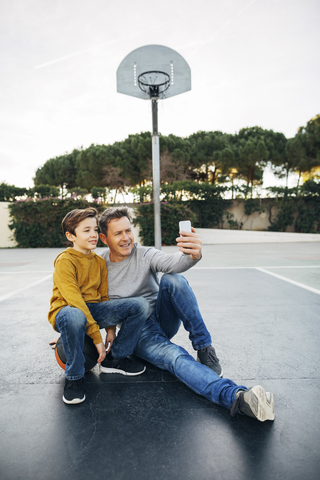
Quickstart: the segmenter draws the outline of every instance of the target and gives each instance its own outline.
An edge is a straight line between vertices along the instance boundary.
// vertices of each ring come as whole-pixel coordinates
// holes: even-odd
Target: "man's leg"
[[[68,404],[74,404],[83,402],[85,398],[84,386],[85,358],[83,354],[83,350],[86,327],[86,318],[82,311],[76,308],[65,306],[57,313],[55,321],[55,328],[60,334],[63,347],[67,360],[65,368],[65,373],[66,381],[64,390],[63,401]]]
[[[262,387],[256,386],[249,390],[244,386],[235,384],[232,380],[220,378],[215,372],[203,365],[198,363],[181,347],[174,344],[170,341],[152,315],[147,321],[135,349],[134,353],[141,358],[164,370],[171,372],[191,389],[214,403],[231,409],[231,414],[242,413],[262,421],[274,419],[273,395],[265,392]]]
[[[211,344],[211,337],[206,327],[198,306],[197,300],[185,277],[179,274],[164,274],[161,279],[155,312],[156,317],[161,327],[169,338],[172,338],[178,331],[180,324],[180,319],[183,323],[184,327],[189,333],[189,338],[192,343],[193,347],[198,353],[198,361],[215,371],[218,375],[222,377],[223,373],[215,351]]]
[[[220,378],[214,371],[199,363],[183,348],[171,342],[152,315],[147,321],[136,346],[134,353],[141,358],[164,370],[166,370],[173,374],[195,392],[203,396],[212,402],[223,406],[229,408],[235,400],[236,394],[239,390],[246,390],[246,386],[238,386],[232,380]]]

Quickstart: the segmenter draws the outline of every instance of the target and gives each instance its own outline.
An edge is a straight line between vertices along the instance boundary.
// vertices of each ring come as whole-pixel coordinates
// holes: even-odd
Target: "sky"
[[[172,134],[184,137],[201,130],[234,133],[245,127],[259,126],[293,137],[299,128],[320,112],[320,21],[320,1],[316,0],[167,0],[149,2],[145,0],[2,0],[0,7],[0,105],[0,181],[22,187],[31,187],[36,170],[49,159],[81,147],[87,148],[92,144],[108,144],[125,139],[129,135],[151,130],[151,102],[117,93],[116,72],[121,61],[133,50],[145,45],[158,44],[175,50],[184,57],[191,69],[192,91],[159,102],[159,131],[164,135]],[[264,180],[271,185],[276,181],[269,171]]]

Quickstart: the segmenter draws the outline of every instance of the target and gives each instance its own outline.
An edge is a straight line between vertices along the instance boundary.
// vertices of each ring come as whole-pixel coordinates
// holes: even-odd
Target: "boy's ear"
[[[68,241],[69,241],[73,243],[74,241],[74,235],[69,232],[66,232],[65,235]]]
[[[100,238],[102,242],[106,245],[107,245],[107,237],[102,233],[100,233]]]

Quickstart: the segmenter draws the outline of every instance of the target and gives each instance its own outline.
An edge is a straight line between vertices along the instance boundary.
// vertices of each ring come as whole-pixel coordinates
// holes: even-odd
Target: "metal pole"
[[[154,224],[155,246],[157,249],[161,250],[161,221],[160,198],[160,146],[158,128],[158,104],[156,99],[152,99],[152,154],[153,176],[153,186],[154,208]]]

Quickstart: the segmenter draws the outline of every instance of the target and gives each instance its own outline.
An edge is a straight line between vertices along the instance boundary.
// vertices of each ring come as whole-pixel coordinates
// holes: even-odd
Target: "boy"
[[[117,299],[109,300],[107,270],[105,261],[93,252],[98,242],[98,223],[97,218],[98,212],[93,208],[71,210],[62,220],[62,230],[72,245],[63,252],[59,254],[54,263],[55,267],[53,275],[53,294],[51,298],[48,318],[54,329],[60,333],[63,347],[67,360],[65,371],[66,380],[64,390],[63,401],[68,404],[76,404],[85,401],[84,378],[84,367],[85,359],[83,353],[85,334],[92,338],[99,355],[98,362],[103,373],[120,373],[126,375],[139,375],[145,371],[145,366],[126,357],[132,353],[149,312],[149,302],[143,298]],[[105,328],[107,333],[104,346],[100,332],[100,328]],[[115,337],[115,325],[122,322],[118,337]]]

